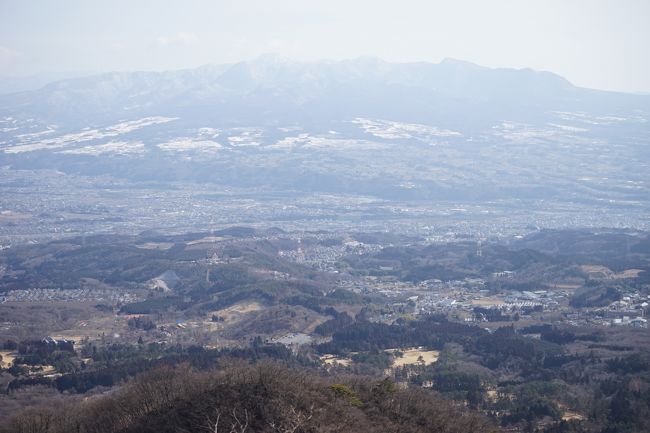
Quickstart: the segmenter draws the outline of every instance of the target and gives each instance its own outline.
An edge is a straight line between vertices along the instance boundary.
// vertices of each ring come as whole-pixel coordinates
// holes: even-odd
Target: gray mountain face
[[[369,57],[337,62],[298,63],[266,55],[254,61],[169,72],[111,73],[51,83],[38,90],[0,96],[0,164],[16,169],[54,169],[68,173],[111,176],[131,181],[196,182],[268,189],[366,194],[389,199],[484,200],[519,198],[548,199],[599,203],[648,204],[650,177],[650,97],[580,89],[554,74],[529,70],[491,69],[456,60],[446,60],[438,64],[424,63],[393,64]]]

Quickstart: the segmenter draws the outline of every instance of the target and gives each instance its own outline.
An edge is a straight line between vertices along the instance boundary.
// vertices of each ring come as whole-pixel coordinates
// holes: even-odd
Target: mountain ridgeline
[[[117,72],[54,82],[38,90],[9,94],[0,98],[0,108],[6,113],[20,112],[39,115],[46,121],[85,126],[92,122],[114,122],[126,117],[159,115],[190,117],[236,123],[273,124],[279,121],[296,122],[312,121],[323,122],[342,120],[357,116],[366,116],[413,122],[443,122],[449,127],[465,125],[469,119],[476,123],[502,120],[502,117],[536,118],[541,112],[555,110],[631,110],[650,107],[650,97],[620,94],[577,88],[556,74],[530,70],[492,69],[457,60],[447,59],[438,64],[424,62],[395,64],[370,57],[337,62],[299,63],[272,56],[263,56],[249,62],[201,67],[196,69],[164,72]]]
[[[392,199],[482,200],[524,198],[616,203],[647,202],[650,97],[577,88],[556,74],[525,69],[492,69],[457,60],[445,60],[440,63],[390,63],[374,58],[317,62],[295,62],[272,56],[263,56],[252,61],[167,72],[117,72],[53,82],[37,90],[0,95],[0,164],[18,169],[56,169],[66,173],[112,176],[138,182],[206,182],[229,186],[312,192],[363,194]]]

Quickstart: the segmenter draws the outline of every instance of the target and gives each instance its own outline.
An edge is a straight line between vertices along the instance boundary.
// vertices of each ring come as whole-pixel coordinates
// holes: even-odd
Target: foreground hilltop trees
[[[447,433],[492,432],[496,430],[485,418],[456,406],[433,393],[420,390],[398,389],[391,380],[374,381],[352,376],[329,381],[303,370],[289,369],[276,363],[262,363],[255,366],[234,366],[210,372],[197,372],[185,367],[157,369],[139,376],[119,390],[108,395],[90,399],[76,406],[41,407],[15,416],[3,432],[28,433],[92,433],[233,432],[241,433],[264,432],[331,432],[352,433],[356,432]]]

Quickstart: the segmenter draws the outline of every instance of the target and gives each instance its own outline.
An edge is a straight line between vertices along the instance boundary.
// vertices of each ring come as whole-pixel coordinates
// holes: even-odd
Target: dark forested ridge
[[[256,366],[230,367],[204,373],[194,371],[185,366],[161,368],[141,375],[118,391],[109,395],[88,400],[76,406],[36,408],[15,417],[3,431],[19,433],[106,433],[239,432],[391,432],[478,433],[495,431],[494,426],[484,417],[455,405],[434,394],[410,389],[400,389],[389,379],[381,380],[353,377],[323,379],[306,371],[290,370],[278,364],[265,363]]]

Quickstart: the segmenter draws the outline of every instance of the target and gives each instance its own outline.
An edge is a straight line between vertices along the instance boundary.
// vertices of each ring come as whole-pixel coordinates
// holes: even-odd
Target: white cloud
[[[175,45],[188,45],[197,42],[199,39],[195,33],[191,32],[186,32],[180,31],[172,35],[163,35],[156,37],[155,44],[160,47],[165,47]]]

